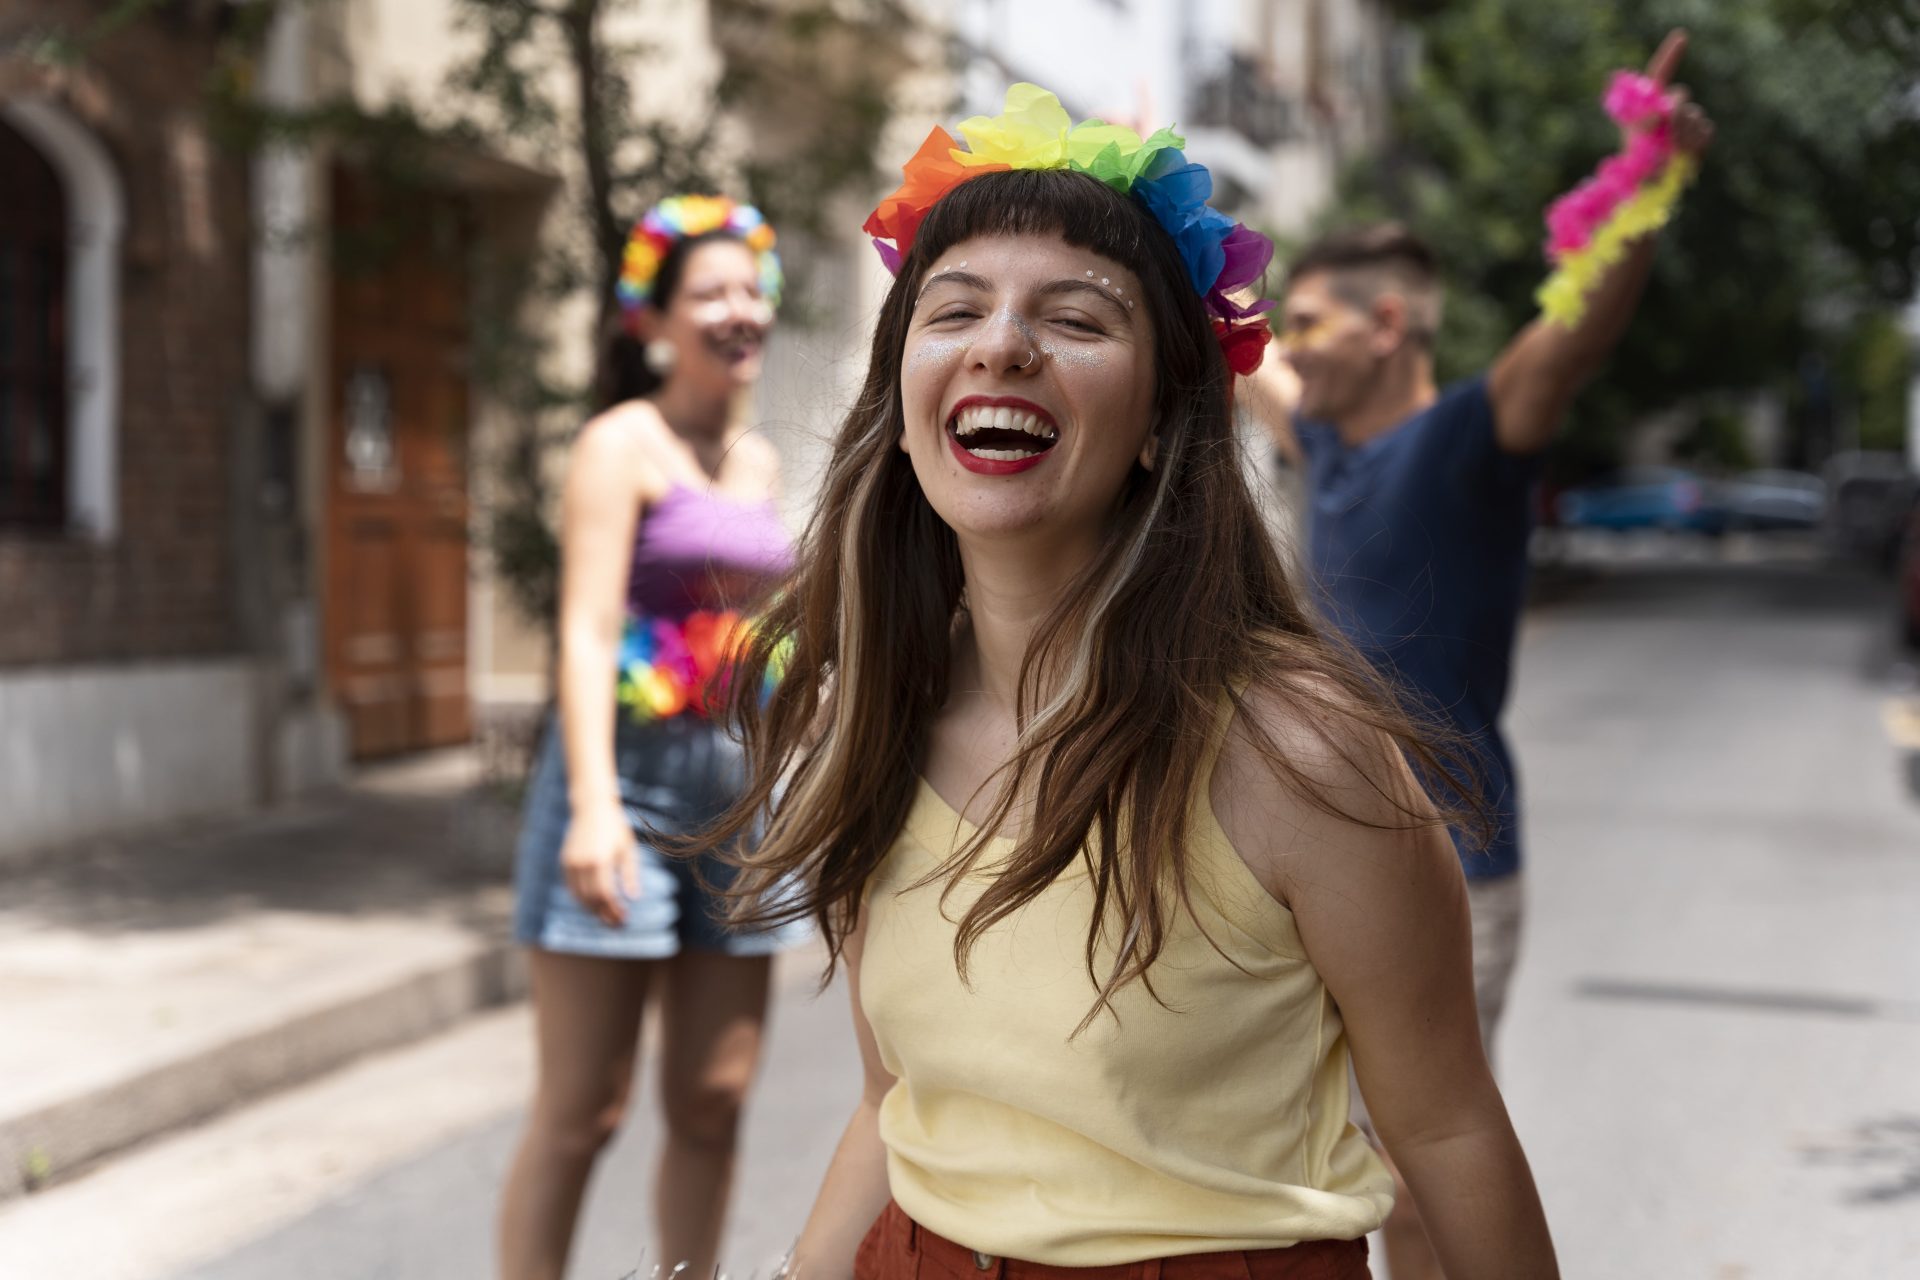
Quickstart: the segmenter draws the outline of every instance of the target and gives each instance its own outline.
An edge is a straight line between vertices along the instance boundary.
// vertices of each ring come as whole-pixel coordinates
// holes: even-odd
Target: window
[[[61,179],[49,161],[26,138],[0,120],[0,187],[8,196],[0,205],[0,527],[63,529],[68,516],[68,311],[67,210]]]

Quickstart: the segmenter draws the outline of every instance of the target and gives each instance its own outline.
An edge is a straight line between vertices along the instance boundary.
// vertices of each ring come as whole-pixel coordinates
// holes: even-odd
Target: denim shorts
[[[687,949],[745,956],[771,955],[806,941],[811,930],[804,920],[768,931],[738,932],[724,925],[724,900],[704,886],[725,888],[737,872],[712,854],[691,860],[670,856],[647,844],[646,831],[670,835],[689,834],[715,821],[731,804],[748,780],[742,747],[710,722],[691,714],[644,723],[621,722],[616,730],[615,759],[621,801],[638,836],[639,895],[627,901],[627,918],[620,927],[608,926],[581,905],[564,880],[559,857],[571,816],[565,754],[557,722],[546,730],[528,792],[516,857],[515,938],[540,950],[611,958],[663,959]]]

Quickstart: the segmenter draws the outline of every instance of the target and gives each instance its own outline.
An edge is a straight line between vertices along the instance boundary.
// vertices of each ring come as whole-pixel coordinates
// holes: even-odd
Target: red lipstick
[[[1052,450],[1053,445],[1018,459],[988,459],[973,454],[961,442],[955,428],[960,414],[969,408],[982,407],[1001,407],[1015,409],[1034,416],[1054,429],[1056,442],[1060,430],[1052,415],[1039,405],[1017,396],[969,395],[957,402],[949,414],[945,431],[951,451],[962,466],[973,473],[994,476],[1012,475],[1031,469],[1045,460]]]

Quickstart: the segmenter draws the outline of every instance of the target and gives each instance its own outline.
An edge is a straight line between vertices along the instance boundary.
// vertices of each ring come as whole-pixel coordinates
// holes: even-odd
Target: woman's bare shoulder
[[[645,498],[662,486],[658,461],[667,428],[657,409],[649,402],[635,400],[616,405],[594,416],[578,431],[570,451],[570,472],[575,484],[584,479],[598,488],[604,486],[635,489]]]
[[[1327,675],[1291,674],[1252,683],[1242,694],[1223,743],[1209,793],[1222,828],[1247,865],[1270,891],[1285,902],[1289,884],[1326,852],[1393,838],[1418,822],[1428,806],[1398,746],[1361,695]]]
[[[609,407],[596,414],[585,423],[577,434],[574,446],[576,454],[585,448],[604,455],[625,452],[648,453],[657,448],[668,428],[658,409],[648,400],[630,400]]]

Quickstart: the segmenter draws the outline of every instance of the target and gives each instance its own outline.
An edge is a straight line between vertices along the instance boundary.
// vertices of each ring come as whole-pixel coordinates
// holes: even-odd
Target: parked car
[[[1830,496],[1827,530],[1836,551],[1864,558],[1883,568],[1891,568],[1898,558],[1908,516],[1920,491],[1920,483],[1902,454],[1870,451],[1838,454],[1828,462],[1825,472]]]
[[[1724,531],[1726,520],[1714,486],[1693,472],[1674,467],[1629,468],[1596,483],[1567,490],[1558,498],[1557,509],[1560,523],[1565,526],[1615,530],[1656,529],[1714,534]]]
[[[1827,483],[1816,475],[1792,470],[1756,470],[1742,475],[1719,487],[1719,500],[1727,528],[1745,530],[1812,530],[1820,527],[1825,519],[1827,508]]]

